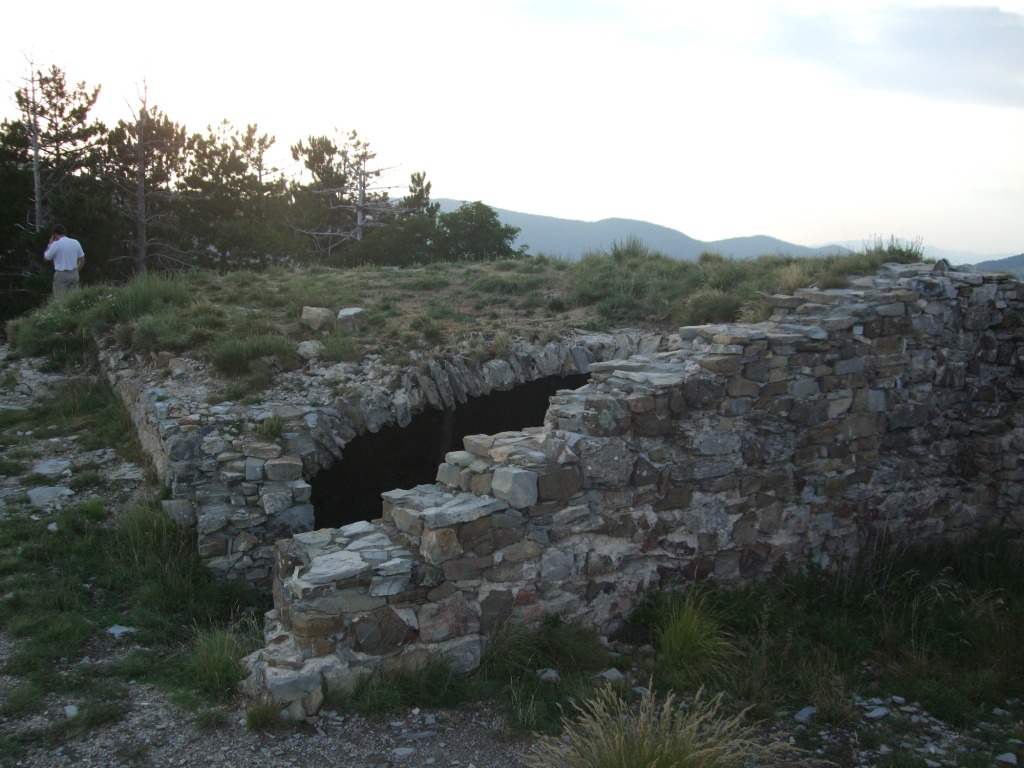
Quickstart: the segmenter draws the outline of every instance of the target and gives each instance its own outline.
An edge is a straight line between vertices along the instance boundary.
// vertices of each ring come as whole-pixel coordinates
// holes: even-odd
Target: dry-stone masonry
[[[613,632],[644,590],[709,576],[734,582],[810,563],[829,568],[847,566],[889,540],[908,544],[1000,527],[1016,537],[1024,526],[1024,407],[1024,285],[1008,277],[951,270],[940,265],[887,265],[877,276],[856,280],[850,288],[772,297],[775,313],[769,323],[681,328],[677,336],[627,360],[589,361],[590,384],[552,397],[543,426],[495,435],[471,435],[438,469],[436,483],[386,492],[383,520],[295,534],[274,544],[274,608],[267,617],[266,647],[248,659],[251,689],[268,693],[299,718],[318,710],[325,687],[347,688],[372,670],[406,668],[439,656],[461,671],[475,668],[495,623],[507,618],[530,622],[552,612]],[[239,481],[223,478],[222,516],[231,521],[246,508],[229,501],[234,488],[262,481],[256,516],[266,518],[270,507],[298,519],[308,457],[281,447],[281,452],[243,442],[223,445]],[[323,428],[317,413],[308,428]]]
[[[228,403],[208,404],[213,378],[204,363],[164,355],[155,368],[114,348],[107,348],[100,356],[109,380],[127,404],[142,441],[171,497],[162,504],[168,515],[197,529],[199,553],[210,568],[226,577],[240,577],[269,591],[273,581],[274,541],[313,529],[314,519],[310,481],[319,470],[341,460],[346,446],[357,435],[392,425],[403,427],[427,408],[452,410],[472,397],[488,395],[546,377],[585,373],[591,363],[654,350],[661,340],[633,330],[610,334],[580,333],[567,340],[540,345],[513,343],[507,359],[485,359],[468,352],[441,358],[425,358],[413,368],[398,368],[373,355],[360,363],[323,364],[313,352],[303,370],[281,373],[261,404]],[[363,322],[363,310],[321,311],[306,307],[302,317],[311,330],[327,322],[353,328]],[[312,339],[299,345],[303,351],[320,342]],[[280,430],[261,429],[272,422],[281,426]]]

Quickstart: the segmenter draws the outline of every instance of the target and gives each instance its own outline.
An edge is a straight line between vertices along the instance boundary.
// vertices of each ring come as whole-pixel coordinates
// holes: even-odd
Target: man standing
[[[68,237],[64,225],[57,224],[53,228],[49,244],[44,254],[45,260],[53,262],[55,270],[53,282],[53,295],[58,296],[69,290],[73,290],[79,288],[79,271],[84,264],[84,252],[78,240]]]

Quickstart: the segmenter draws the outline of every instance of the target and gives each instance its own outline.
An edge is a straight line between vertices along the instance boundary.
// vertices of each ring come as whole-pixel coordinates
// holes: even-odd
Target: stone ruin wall
[[[732,582],[757,578],[781,567],[842,568],[871,553],[885,539],[907,544],[968,536],[1001,526],[1014,536],[1024,527],[1024,411],[1019,398],[1024,389],[1024,286],[1003,276],[947,271],[940,265],[889,265],[847,289],[771,297],[775,312],[770,323],[681,328],[673,349],[590,366],[590,384],[554,395],[541,428],[464,438],[464,450],[449,453],[433,484],[385,492],[383,520],[303,533],[277,542],[273,610],[267,615],[266,647],[247,659],[250,690],[270,695],[298,718],[317,712],[324,688],[348,688],[372,670],[408,668],[438,656],[460,671],[476,668],[492,628],[502,618],[531,622],[553,612],[612,633],[647,588],[666,588],[706,576]]]
[[[200,549],[213,569],[273,585],[274,609],[267,615],[265,648],[248,658],[250,690],[269,694],[299,718],[317,711],[325,687],[347,688],[375,669],[405,668],[439,656],[460,670],[474,669],[497,620],[534,621],[551,612],[613,632],[647,587],[669,587],[703,577],[742,582],[784,567],[841,568],[872,552],[884,537],[905,544],[966,536],[999,526],[1016,536],[1024,525],[1023,284],[1009,277],[950,270],[941,265],[891,265],[843,290],[804,290],[771,298],[775,314],[767,324],[689,327],[667,337],[609,336],[588,344],[554,344],[473,368],[460,359],[432,363],[430,372],[404,372],[400,389],[366,385],[353,397],[318,406],[308,387],[303,399],[265,408],[290,420],[280,441],[255,441],[239,428],[238,406],[204,408],[172,399],[119,373],[117,356],[107,359],[113,381],[135,402],[139,430],[173,489],[167,512],[197,525]],[[357,432],[403,421],[423,407],[452,407],[482,385],[590,370],[589,385],[553,396],[543,426],[495,435],[472,435],[438,467],[437,483],[385,492],[383,520],[313,531],[308,478],[341,456],[341,449]]]
[[[524,342],[513,344],[507,359],[476,361],[468,354],[428,360],[406,369],[383,365],[379,360],[331,365],[311,361],[304,370],[279,375],[276,390],[264,394],[264,404],[223,403],[211,406],[204,401],[212,389],[213,372],[202,362],[162,355],[155,361],[106,346],[99,357],[107,377],[128,408],[142,444],[170,498],[161,503],[167,515],[197,530],[199,554],[210,569],[226,578],[241,578],[269,592],[273,584],[274,541],[314,529],[310,481],[320,470],[342,460],[347,444],[358,435],[392,425],[403,427],[427,408],[453,410],[470,398],[508,390],[537,379],[586,373],[591,363],[656,350],[663,338],[636,331],[622,331],[611,334],[579,333],[569,340],[537,345]],[[285,426],[279,438],[258,438],[260,425],[270,419],[280,419]]]

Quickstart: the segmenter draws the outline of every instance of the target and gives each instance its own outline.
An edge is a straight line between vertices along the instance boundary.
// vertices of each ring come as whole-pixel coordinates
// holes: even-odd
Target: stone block
[[[322,679],[320,672],[316,670],[295,670],[278,667],[268,667],[264,673],[264,679],[267,690],[275,701],[285,704],[295,701],[299,701],[321,687]]]
[[[293,608],[291,614],[291,624],[293,632],[298,636],[307,638],[318,637],[324,637],[344,631],[344,619],[339,615],[329,615]]]
[[[633,471],[633,454],[626,442],[620,438],[603,438],[587,437],[578,444],[584,484],[589,484],[601,488],[621,488],[625,486]]]
[[[466,636],[442,642],[438,644],[441,657],[452,670],[458,673],[468,673],[480,666],[482,641],[475,633]]]
[[[315,341],[304,341],[299,343],[296,348],[297,355],[305,360],[309,361],[317,359],[323,356],[325,348],[323,342]]]
[[[582,480],[577,466],[555,468],[540,473],[537,482],[537,501],[559,500],[566,501],[582,487]]]
[[[489,634],[499,622],[506,620],[510,616],[513,603],[513,596],[510,590],[492,590],[480,602],[480,630],[482,634]]]
[[[486,496],[491,494],[491,490],[493,477],[493,473],[489,472],[479,474],[475,474],[470,478],[469,491],[477,495]]]
[[[435,643],[479,632],[480,626],[478,609],[473,606],[458,592],[438,603],[427,604],[419,607],[416,613],[419,627],[419,637],[422,642]]]
[[[501,550],[495,556],[496,562],[516,562],[533,559],[539,557],[543,548],[537,542],[530,540],[520,540]]]
[[[330,329],[335,320],[335,315],[330,309],[318,307],[311,307],[307,306],[302,308],[300,320],[302,324],[317,332]]]
[[[438,506],[426,508],[418,516],[425,527],[448,527],[478,519],[495,512],[501,512],[508,508],[508,502],[495,498],[480,497],[467,493],[461,493],[451,498]]]
[[[282,455],[283,451],[281,446],[275,443],[263,442],[253,442],[242,445],[242,453],[248,457],[267,459],[275,458]]]
[[[456,465],[445,462],[440,464],[437,471],[435,481],[451,488],[459,488],[460,475],[462,468]]]
[[[393,653],[414,640],[416,635],[415,630],[390,607],[384,607],[359,617],[352,622],[351,632],[354,639],[354,649],[373,656],[379,656]]]
[[[441,567],[445,579],[456,582],[483,578],[486,569],[493,565],[493,556],[489,555],[479,556],[466,556],[442,563]]]
[[[637,436],[654,437],[670,434],[677,423],[666,414],[652,413],[643,413],[634,415],[633,420],[633,431]]]
[[[267,459],[263,467],[266,478],[272,481],[293,481],[302,478],[303,467],[302,460],[297,456],[291,456],[288,455]]]
[[[335,327],[338,332],[350,334],[358,333],[366,327],[368,323],[368,314],[366,310],[362,308],[354,307],[356,308],[346,308],[339,311],[335,320]]]
[[[246,481],[260,481],[264,479],[264,474],[263,470],[266,460],[261,458],[249,457],[245,459],[244,470]]]
[[[530,507],[538,502],[538,474],[534,471],[505,466],[496,468],[491,483],[491,491],[493,495],[508,502],[509,506],[519,509]]]
[[[718,374],[731,375],[740,372],[740,362],[738,356],[732,355],[712,355],[698,360],[701,367],[713,373]]]
[[[540,561],[540,575],[544,581],[556,583],[566,581],[572,577],[575,563],[575,558],[572,552],[555,548],[548,548],[542,553]]]
[[[399,530],[414,536],[420,536],[423,530],[423,524],[419,516],[419,511],[408,507],[400,506],[391,507],[390,513],[392,521]]]
[[[802,378],[790,382],[788,386],[788,393],[793,397],[798,400],[812,397],[820,394],[820,388],[818,382],[812,378]]]
[[[464,451],[454,451],[448,452],[445,456],[445,462],[452,465],[462,468],[470,466],[474,461],[478,460],[477,456],[471,452],[463,450]]]
[[[190,501],[182,499],[168,500],[161,501],[161,507],[164,514],[172,520],[188,527],[195,525],[196,521],[196,516],[195,505]]]
[[[376,576],[372,577],[369,589],[369,595],[372,597],[389,597],[401,594],[407,590],[411,581],[411,573],[400,573],[400,574]]]
[[[604,437],[626,434],[629,430],[631,422],[631,415],[629,410],[619,398],[603,396],[586,397],[582,414],[582,421],[587,433],[595,436]]]
[[[302,581],[311,584],[325,584],[353,578],[370,572],[371,566],[359,553],[346,550],[325,553],[314,558],[307,569],[301,575]]]
[[[734,433],[712,432],[701,432],[694,441],[694,446],[701,455],[725,455],[737,452],[741,446],[741,439],[739,435]]]
[[[428,563],[437,565],[461,556],[463,552],[463,548],[459,541],[456,531],[452,528],[430,528],[423,531],[420,544],[420,552]]]

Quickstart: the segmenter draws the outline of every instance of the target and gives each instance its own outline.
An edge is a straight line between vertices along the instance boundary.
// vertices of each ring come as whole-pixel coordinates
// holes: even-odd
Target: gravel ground
[[[358,716],[325,713],[317,725],[285,725],[265,733],[245,728],[243,709],[231,709],[223,722],[214,729],[199,728],[185,712],[169,703],[166,695],[145,684],[129,687],[127,717],[112,726],[103,727],[55,747],[39,745],[9,764],[45,768],[64,766],[98,767],[177,766],[217,765],[244,768],[315,766],[346,768],[396,768],[428,766],[446,767],[509,768],[522,765],[522,756],[530,742],[526,736],[504,736],[498,716],[484,707],[469,707],[454,711],[410,711],[403,717],[368,720]],[[24,722],[3,721],[2,729],[42,727],[67,715],[64,702],[54,701],[41,713]]]

